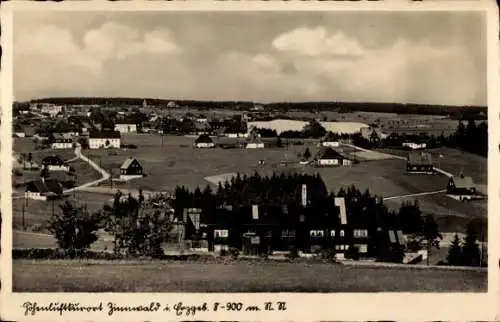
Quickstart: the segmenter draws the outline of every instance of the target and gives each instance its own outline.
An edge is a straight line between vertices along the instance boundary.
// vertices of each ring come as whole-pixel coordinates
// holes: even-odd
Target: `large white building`
[[[107,131],[103,132],[90,132],[88,142],[90,149],[95,149],[106,148],[104,149],[113,148],[120,148],[121,140],[121,136],[119,131]]]
[[[128,123],[119,123],[119,122],[115,124],[115,131],[119,131],[121,133],[136,133],[137,131],[137,126],[136,124]]]

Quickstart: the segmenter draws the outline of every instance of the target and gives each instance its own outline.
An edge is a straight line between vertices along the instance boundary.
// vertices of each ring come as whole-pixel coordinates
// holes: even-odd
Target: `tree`
[[[470,222],[467,226],[467,234],[465,238],[463,247],[462,248],[463,264],[466,266],[479,266],[481,257],[480,255],[480,251],[479,247],[477,243],[477,232]]]
[[[32,163],[33,157],[31,152],[29,152],[27,157],[27,161],[28,161],[30,165],[30,170],[32,167]]]
[[[172,226],[170,219],[165,209],[156,206],[149,201],[140,201],[130,195],[123,200],[121,192],[117,192],[112,205],[105,205],[102,210],[103,218],[106,218],[104,225],[105,230],[114,236],[114,249],[115,253],[122,253],[135,256],[139,255],[152,256],[156,256],[162,254],[162,249],[161,245]],[[177,189],[175,195],[182,199],[182,189]],[[151,199],[155,199],[158,196],[152,196]]]
[[[40,177],[43,179],[45,179],[49,177],[50,175],[50,173],[47,166],[45,165],[43,165],[40,173]]]
[[[318,122],[316,120],[312,120],[310,123],[304,126],[303,131],[306,137],[317,138],[315,139],[320,138],[324,136],[327,132],[325,128]]]
[[[438,225],[435,221],[433,215],[425,215],[423,225],[423,230],[422,234],[425,241],[426,246],[428,255],[427,256],[427,265],[429,265],[429,259],[430,249],[433,247],[439,250],[440,244],[440,240],[442,239],[442,235],[440,234]]]
[[[277,137],[276,141],[276,145],[279,149],[280,148],[283,146],[282,141],[280,137]]]
[[[449,265],[456,266],[462,265],[463,260],[462,255],[462,249],[460,240],[457,234],[454,234],[454,239],[449,249],[447,257],[447,262]]]
[[[305,159],[309,159],[311,157],[311,153],[308,147],[307,147],[303,154],[303,156]]]
[[[84,206],[75,206],[67,200],[64,204],[60,205],[60,213],[55,213],[49,220],[49,231],[54,234],[59,247],[65,250],[83,250],[89,248],[91,244],[95,242],[98,238],[97,233],[101,219],[98,214],[91,214],[85,210]]]

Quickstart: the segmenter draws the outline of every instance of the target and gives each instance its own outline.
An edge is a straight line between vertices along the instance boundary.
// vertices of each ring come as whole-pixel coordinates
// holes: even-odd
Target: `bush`
[[[69,250],[46,248],[33,248],[29,249],[12,249],[12,259],[43,259],[47,260],[68,259],[83,259],[106,260],[114,260],[122,259],[126,258],[122,255],[108,252],[83,250],[79,251],[75,250]]]
[[[359,260],[359,251],[357,247],[356,246],[352,246],[350,247],[349,247],[345,254],[345,257],[348,259]]]
[[[298,249],[294,246],[290,246],[289,251],[289,253],[287,255],[288,258],[293,259],[298,258],[299,256]]]
[[[236,259],[239,255],[240,253],[239,249],[233,247],[229,249],[228,253],[229,257],[230,255],[231,257]]]
[[[330,248],[331,249],[327,249],[322,252],[322,258],[329,261],[336,262],[336,253],[334,249]]]

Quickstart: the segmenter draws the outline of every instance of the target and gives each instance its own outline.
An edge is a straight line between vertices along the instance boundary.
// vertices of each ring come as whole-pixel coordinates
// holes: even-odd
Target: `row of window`
[[[368,231],[365,229],[355,229],[353,232],[353,236],[356,238],[368,237]],[[214,230],[214,234],[215,238],[227,238],[229,234],[228,230],[220,229],[218,230]],[[295,230],[282,230],[281,238],[295,238],[296,234]],[[310,230],[310,237],[324,237],[325,231],[323,230]],[[336,236],[336,231],[331,229],[330,234],[331,238]],[[341,229],[339,233],[340,238],[345,236],[345,231]]]

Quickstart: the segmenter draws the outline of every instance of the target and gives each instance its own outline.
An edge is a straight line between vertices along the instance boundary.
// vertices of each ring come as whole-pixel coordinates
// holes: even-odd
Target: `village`
[[[197,254],[277,259],[325,257],[344,262],[389,262],[397,264],[483,266],[486,262],[486,186],[483,174],[471,176],[468,164],[456,160],[457,133],[467,124],[439,117],[399,116],[399,125],[391,114],[362,112],[338,114],[330,121],[327,114],[311,114],[306,117],[285,115],[256,104],[243,110],[214,112],[182,105],[172,101],[162,107],[148,105],[148,99],[143,99],[141,104],[111,106],[107,104],[81,105],[30,102],[16,106],[13,125],[14,149],[13,162],[14,248],[36,248],[38,243],[56,245],[45,224],[68,199],[92,212],[137,200],[142,201],[139,208],[126,210],[132,216],[146,213],[160,213],[168,229],[159,229],[161,255],[184,256]],[[457,238],[466,239],[470,226],[475,226],[474,237],[479,243],[477,257],[467,262],[449,263],[447,253]],[[95,246],[100,250],[132,254],[138,250],[119,246],[116,229],[106,232],[102,228]],[[369,178],[378,172],[384,174],[378,179]],[[159,156],[168,153],[169,161]]]

